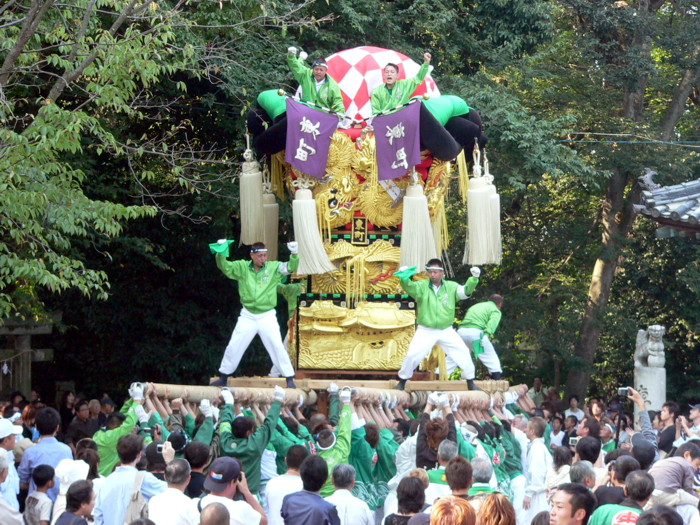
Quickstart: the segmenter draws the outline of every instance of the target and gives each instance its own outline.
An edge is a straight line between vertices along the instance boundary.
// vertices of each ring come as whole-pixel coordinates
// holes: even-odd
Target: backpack
[[[133,492],[130,499],[123,522],[124,525],[128,525],[132,522],[140,518],[148,518],[148,504],[141,491],[141,487],[146,473],[145,471],[140,471],[136,473]]]

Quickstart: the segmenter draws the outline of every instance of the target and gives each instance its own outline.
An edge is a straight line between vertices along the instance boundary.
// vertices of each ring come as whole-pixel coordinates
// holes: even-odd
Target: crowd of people
[[[584,405],[573,395],[566,405],[554,389],[545,389],[538,377],[532,389],[522,386],[490,396],[478,391],[468,397],[432,392],[419,413],[400,400],[409,397],[388,391],[353,391],[330,382],[325,403],[307,407],[286,389],[263,390],[250,402],[238,403],[232,390],[224,387],[216,397],[193,403],[187,398],[172,398],[151,384],[133,383],[119,412],[109,397],[91,401],[67,392],[57,409],[43,404],[35,391],[29,401],[17,393],[5,404],[0,422],[0,522],[4,525],[104,525],[288,524],[396,525],[411,524],[550,525],[700,524],[698,508],[700,481],[700,405],[692,405],[686,418],[676,403],[667,402],[658,414],[648,411],[643,397],[633,389],[610,403],[594,397]],[[627,410],[636,405],[637,423]]]

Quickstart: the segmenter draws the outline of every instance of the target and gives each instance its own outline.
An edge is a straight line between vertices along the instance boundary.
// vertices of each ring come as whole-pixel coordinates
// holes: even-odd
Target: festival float
[[[498,197],[481,150],[486,143],[479,114],[459,97],[441,94],[436,81],[429,73],[405,105],[373,116],[370,99],[372,90],[382,84],[382,70],[388,62],[399,65],[399,79],[415,77],[421,67],[413,59],[392,50],[366,46],[337,52],[327,58],[328,74],[339,84],[345,109],[343,115],[308,103],[274,88],[260,94],[246,121],[250,140],[240,180],[241,244],[250,244],[262,239],[270,250],[270,259],[277,257],[279,203],[292,199],[294,238],[299,244],[300,265],[294,278],[302,284],[295,313],[289,323],[288,348],[299,377],[320,377],[319,373],[373,373],[380,377],[392,376],[400,367],[415,329],[415,305],[413,299],[404,293],[394,272],[404,266],[423,267],[428,259],[441,256],[449,241],[445,209],[450,179],[458,177],[461,197],[469,203],[469,231],[464,262],[475,265],[500,263],[500,223]],[[423,368],[433,371],[441,359],[437,348]],[[471,180],[467,172],[469,161],[473,163]]]

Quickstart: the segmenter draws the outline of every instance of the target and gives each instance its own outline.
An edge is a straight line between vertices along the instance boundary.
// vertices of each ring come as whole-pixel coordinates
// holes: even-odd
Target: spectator
[[[340,521],[340,525],[374,525],[374,516],[366,502],[352,495],[351,492],[355,484],[356,474],[355,468],[351,465],[342,463],[335,466],[332,473],[332,478],[335,491],[333,495],[325,498],[329,503],[335,505]]]
[[[449,461],[445,469],[445,474],[448,485],[452,491],[452,495],[461,497],[467,499],[469,490],[473,482],[473,471],[471,463],[461,456],[457,456]]]
[[[301,491],[303,488],[303,483],[299,471],[300,465],[309,454],[306,448],[300,445],[293,445],[287,451],[285,462],[287,469],[286,473],[272,479],[267,484],[266,489],[269,525],[282,525],[284,522],[281,515],[282,502],[285,496],[292,493]]]
[[[67,493],[69,488],[75,481],[86,480],[89,472],[89,466],[86,462],[79,460],[73,460],[65,459],[60,461],[55,470],[56,477],[58,478],[60,483],[59,494],[53,506],[51,524],[54,525],[58,519],[64,512],[67,506]]]
[[[595,505],[595,496],[585,487],[577,483],[561,484],[552,498],[552,506],[550,514],[550,525],[587,525]]]
[[[319,456],[309,456],[302,463],[300,467],[300,474],[303,484],[303,490],[284,497],[281,510],[285,525],[303,525],[310,523],[321,525],[340,525],[340,520],[335,506],[323,499],[320,494],[321,489],[328,478],[328,468],[325,460]]]
[[[525,468],[527,480],[526,493],[523,506],[526,512],[525,520],[528,524],[536,514],[548,507],[546,493],[546,474],[553,462],[543,438],[546,426],[545,421],[538,417],[533,417],[527,424],[527,436],[530,441],[527,452]]]
[[[590,525],[617,525],[623,523],[635,523],[638,515],[642,513],[643,506],[647,503],[654,490],[654,481],[648,473],[640,470],[636,470],[628,474],[624,487],[625,498],[617,504],[605,504],[597,508],[589,521]]]
[[[617,504],[621,502],[625,499],[626,495],[624,488],[626,484],[626,479],[629,473],[640,469],[640,465],[638,461],[630,456],[623,455],[613,460],[608,464],[610,486],[600,486],[595,491],[598,507],[607,504]]]
[[[607,473],[607,470],[602,467],[596,467],[596,464],[600,464],[601,452],[601,443],[600,439],[589,436],[588,437],[580,438],[576,445],[576,459],[583,461],[589,461],[593,466],[596,476],[596,481],[601,482]]]
[[[422,510],[425,503],[425,486],[419,478],[409,476],[401,480],[397,489],[398,505],[398,512],[387,515],[384,519],[384,525],[406,525],[411,517],[418,513]]]
[[[528,391],[528,394],[537,408],[541,407],[542,403],[546,400],[547,390],[543,385],[541,377],[535,375],[533,382],[533,388]]]
[[[588,437],[592,437],[598,439],[600,438],[600,424],[596,418],[590,417],[585,417],[579,424],[577,428],[577,434],[579,438]]]
[[[698,520],[698,505],[700,501],[694,489],[693,484],[695,474],[700,468],[700,447],[693,442],[689,442],[678,448],[675,456],[660,460],[653,465],[649,471],[655,483],[656,489],[651,499],[650,506],[664,505],[675,507],[681,506],[689,508],[675,508],[689,522],[691,517]]]
[[[56,519],[56,525],[88,525],[87,517],[91,516],[95,505],[96,496],[91,481],[87,480],[80,480],[72,483],[68,489],[66,496],[66,510]]]
[[[208,506],[214,503],[219,503],[227,507],[229,512],[231,525],[265,525],[267,520],[263,508],[249,489],[245,474],[241,470],[241,464],[237,459],[228,457],[220,457],[212,462],[207,476],[204,482],[204,488],[210,494],[203,494],[197,499],[192,501],[200,513]]]
[[[602,420],[600,428],[600,432],[601,448],[604,453],[612,452],[617,446],[614,439],[615,433],[615,428],[609,420]]]
[[[75,444],[80,440],[84,438],[91,438],[98,429],[96,421],[91,420],[87,400],[80,400],[75,405],[75,416],[65,429],[65,443],[69,445],[75,452]]]
[[[453,496],[447,496],[438,500],[433,506],[430,516],[430,525],[476,525],[476,512],[469,502],[461,498]],[[502,522],[506,525],[508,522]]]
[[[15,510],[19,510],[19,502],[17,497],[19,493],[20,487],[19,477],[14,462],[14,448],[16,444],[17,436],[22,434],[22,427],[15,425],[8,419],[0,419],[0,448],[6,451],[9,458],[8,465],[8,472],[6,480],[0,484],[0,495],[8,505]]]
[[[190,466],[185,459],[175,459],[165,467],[164,473],[168,488],[163,492],[152,497],[148,504],[148,511],[149,519],[153,520],[156,525],[199,525],[199,514],[192,504],[192,500],[185,495],[184,491],[190,480]]]
[[[199,525],[229,525],[230,521],[230,513],[226,506],[217,502],[215,502],[208,505],[201,512]]]
[[[596,473],[590,461],[578,461],[572,465],[569,474],[572,484],[579,484],[591,489],[595,486],[596,480]]]
[[[59,410],[61,425],[61,430],[64,434],[75,415],[75,411],[74,406],[76,399],[74,392],[67,390],[63,392],[63,394],[59,406]]]
[[[551,420],[550,444],[550,449],[554,450],[556,448],[563,446],[564,431],[563,430],[563,419],[558,416],[554,416]]]
[[[185,448],[185,458],[191,466],[191,479],[185,492],[186,495],[191,498],[197,498],[202,494],[205,477],[204,470],[209,460],[210,448],[204,443],[197,441],[191,441]]]
[[[50,525],[53,502],[48,496],[47,493],[55,484],[54,480],[55,474],[53,467],[46,465],[37,465],[33,470],[32,477],[36,490],[28,495],[25,505],[24,517],[25,525]]]
[[[11,507],[0,494],[0,522],[3,525],[23,525],[23,521],[22,516],[19,511]],[[0,483],[4,482],[8,475],[10,458],[7,451],[3,448],[0,448]]]
[[[683,525],[684,523],[682,516],[673,509],[667,506],[662,505],[643,512],[638,518],[637,525]]]
[[[576,395],[571,395],[568,400],[569,406],[564,413],[565,417],[571,416],[575,417],[577,422],[582,420],[585,415],[583,411],[579,407],[579,397]]]
[[[667,402],[662,405],[662,409],[659,416],[662,428],[659,433],[658,440],[658,446],[660,453],[662,459],[666,457],[671,451],[673,447],[673,443],[676,438],[676,419],[680,414],[680,408],[678,404],[674,402]]]
[[[55,409],[48,407],[40,410],[36,417],[36,425],[41,437],[40,441],[35,445],[29,448],[24,453],[18,471],[21,488],[28,488],[30,493],[37,490],[32,478],[33,469],[40,465],[47,465],[55,468],[62,459],[74,459],[70,447],[58,441],[55,437],[60,427],[60,415]],[[55,485],[47,491],[47,495],[54,502],[59,492],[59,483],[57,479]]]
[[[96,399],[92,399],[88,402],[88,406],[90,419],[93,423],[96,429],[100,428],[99,420],[99,416],[101,409],[100,401]]]
[[[145,468],[159,480],[165,480],[165,473],[166,463],[164,458],[162,452],[159,452],[158,447],[163,447],[163,441],[159,440],[155,440],[146,446],[144,454],[146,458],[147,466]]]
[[[115,404],[111,398],[105,396],[101,399],[100,404],[100,413],[98,416],[98,427],[101,428],[107,426],[107,421],[110,415],[114,412],[115,408]]]
[[[565,447],[558,447],[553,452],[553,460],[552,464],[547,472],[546,483],[548,497],[549,499],[558,485],[565,483],[569,483],[571,482],[569,474],[570,472],[572,461],[572,454],[569,448]]]
[[[23,429],[22,436],[29,439],[34,442],[40,438],[39,433],[35,426],[36,413],[40,410],[40,404],[33,405],[29,405],[25,406],[22,412],[22,425]]]
[[[676,427],[676,440],[673,445],[677,447],[690,440],[700,438],[700,404],[690,405],[690,411],[687,420],[683,415],[678,418],[678,423]],[[692,427],[688,425],[690,421]]]
[[[140,492],[146,502],[152,497],[166,490],[167,484],[163,481],[157,479],[151,474],[147,472],[137,472],[136,464],[142,459],[143,437],[133,434],[128,434],[120,438],[117,444],[117,452],[121,465],[114,470],[105,480],[97,496],[94,516],[96,525],[122,525],[136,487],[140,487]],[[170,447],[164,449],[174,456],[174,451]]]
[[[496,493],[488,496],[483,503],[479,511],[478,518],[479,525],[516,525],[516,513],[514,507],[507,497],[500,493]]]
[[[443,496],[448,495],[450,491],[447,482],[445,472],[445,467],[449,461],[458,455],[458,447],[456,443],[448,439],[444,439],[438,446],[437,454],[438,466],[427,471],[430,482],[428,489],[426,491],[426,501],[432,503],[436,499]]]
[[[597,397],[592,397],[589,403],[589,411],[593,419],[597,420],[600,423],[605,416],[606,410],[605,402],[601,398]]]

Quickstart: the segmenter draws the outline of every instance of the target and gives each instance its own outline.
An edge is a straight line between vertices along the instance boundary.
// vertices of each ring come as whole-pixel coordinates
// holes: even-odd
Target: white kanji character
[[[315,140],[319,134],[320,121],[315,124],[315,125],[309,120],[304,116],[300,122],[300,131],[305,133],[309,133],[313,135]]]
[[[405,135],[405,130],[402,121],[392,128],[386,125],[387,130],[386,137],[388,137],[390,145],[393,145],[393,138],[403,138]]]
[[[396,160],[392,164],[392,169],[397,169],[401,167],[408,169],[409,167],[407,161],[407,157],[404,148],[400,148],[396,153]]]
[[[309,155],[316,155],[316,149],[309,145],[305,143],[302,137],[299,142],[299,146],[296,150],[295,159],[299,160],[303,162],[307,161]]]

